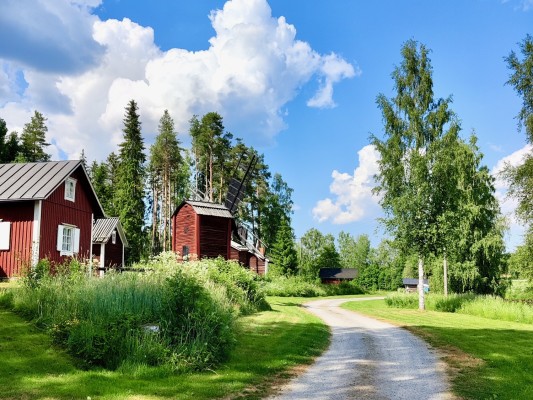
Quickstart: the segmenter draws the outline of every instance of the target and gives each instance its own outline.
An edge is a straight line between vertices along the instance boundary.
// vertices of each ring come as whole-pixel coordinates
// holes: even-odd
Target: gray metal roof
[[[403,280],[402,280],[404,285],[418,285],[419,281],[419,279],[417,278],[403,278]],[[423,279],[423,284],[427,284],[429,283],[428,279]]]
[[[342,279],[352,279],[356,278],[358,274],[358,270],[353,268],[321,268],[319,272],[319,278]]]
[[[92,237],[93,243],[107,243],[107,242],[111,236],[112,232],[116,229],[125,247],[129,247],[128,243],[121,225],[118,217],[114,217],[112,218],[104,218],[96,219],[93,228],[93,232]]]
[[[190,204],[198,215],[214,216],[228,218],[233,218],[233,216],[226,206],[219,204],[209,202],[193,201],[187,201],[184,203]]]
[[[58,161],[48,162],[22,163],[0,164],[0,201],[33,200],[40,200],[45,199],[80,166],[81,161]]]

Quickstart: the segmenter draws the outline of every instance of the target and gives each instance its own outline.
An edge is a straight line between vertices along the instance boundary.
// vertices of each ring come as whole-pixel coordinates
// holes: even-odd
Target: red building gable
[[[53,262],[63,262],[66,257],[75,256],[88,260],[92,247],[92,227],[94,218],[103,217],[104,213],[81,161],[58,161],[52,162],[0,164],[0,278],[20,275],[24,267],[35,265],[39,259],[47,258]]]

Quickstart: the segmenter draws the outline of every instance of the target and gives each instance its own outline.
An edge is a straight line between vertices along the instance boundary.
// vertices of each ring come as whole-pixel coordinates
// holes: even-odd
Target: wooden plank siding
[[[250,270],[258,274],[259,275],[265,275],[266,270],[265,265],[265,261],[254,254],[250,253],[248,253],[248,265]]]
[[[69,257],[61,256],[57,248],[58,225],[67,224],[76,226],[80,231],[79,252],[77,257],[81,259],[88,259],[90,251],[92,238],[91,237],[92,227],[93,209],[89,195],[88,186],[83,182],[84,178],[78,169],[72,176],[77,182],[75,192],[75,202],[70,201],[65,199],[65,184],[61,184],[48,198],[42,201],[40,237],[40,246],[39,259],[47,258],[51,261],[58,263],[64,262]]]
[[[0,205],[0,220],[11,222],[10,231],[10,246],[9,250],[0,250],[0,278],[19,276],[24,272],[23,269],[31,264],[32,235],[34,212],[34,201],[27,201],[25,202],[2,202]]]
[[[199,234],[197,227],[197,216],[192,206],[186,203],[173,217],[172,226],[173,235],[172,242],[172,249],[182,255],[183,247],[187,245],[190,255],[198,255],[197,238],[197,233]]]
[[[120,235],[116,234],[116,242],[117,243],[113,244],[111,238],[105,245],[105,267],[110,268],[125,267],[122,262],[123,260],[122,255],[123,257],[123,244],[121,240]]]
[[[231,219],[212,216],[200,215],[200,252],[199,257],[202,258],[208,257],[215,258],[222,255],[225,259],[230,259],[230,243],[231,223]]]

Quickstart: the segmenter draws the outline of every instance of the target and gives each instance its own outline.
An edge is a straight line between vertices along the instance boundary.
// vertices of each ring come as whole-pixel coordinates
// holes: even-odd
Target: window
[[[0,221],[0,250],[9,250],[10,246],[10,227],[11,223],[9,222],[4,222]]]
[[[116,231],[115,229],[112,233],[111,238],[112,244],[116,244]]]
[[[57,249],[62,256],[71,256],[79,252],[79,246],[80,230],[74,226],[70,225],[58,225]]]
[[[183,260],[188,260],[189,252],[189,247],[187,246],[183,246],[182,249],[182,256]]]
[[[71,201],[75,202],[75,196],[76,180],[72,178],[68,178],[65,182],[65,199]]]

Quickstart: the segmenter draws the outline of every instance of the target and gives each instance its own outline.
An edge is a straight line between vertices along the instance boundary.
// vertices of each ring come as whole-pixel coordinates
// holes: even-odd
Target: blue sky
[[[120,142],[124,108],[130,98],[138,100],[147,146],[153,141],[162,111],[168,108],[186,145],[188,120],[193,115],[216,110],[223,115],[227,129],[263,153],[273,172],[279,172],[294,191],[295,210],[292,223],[297,237],[312,227],[335,235],[342,230],[356,235],[366,233],[376,245],[382,237],[375,220],[381,215],[377,200],[371,196],[372,176],[376,167],[376,152],[367,144],[370,133],[380,136],[383,123],[375,102],[378,93],[393,96],[392,70],[400,61],[400,49],[405,40],[416,39],[431,49],[435,97],[453,96],[453,108],[461,120],[465,138],[475,129],[486,166],[497,173],[504,160],[516,164],[525,150],[525,135],[517,131],[515,116],[520,108],[520,99],[506,83],[509,73],[503,58],[528,34],[533,33],[533,0],[366,1],[342,0],[232,0],[158,1],[122,0],[5,0],[0,3],[0,113],[10,129],[20,131],[36,108],[48,118],[50,149],[56,158],[77,158],[83,148],[89,160],[103,160]],[[515,203],[504,198],[506,184],[499,179],[496,184],[504,213],[511,215]],[[521,227],[510,217],[509,249],[521,241]]]

